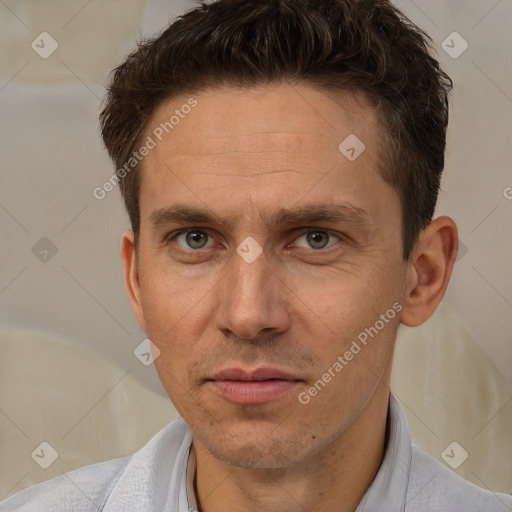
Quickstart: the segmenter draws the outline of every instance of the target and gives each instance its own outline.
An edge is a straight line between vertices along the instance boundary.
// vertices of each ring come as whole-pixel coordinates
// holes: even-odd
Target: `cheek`
[[[193,343],[187,342],[195,337],[187,331],[189,325],[186,314],[188,310],[187,305],[181,298],[183,295],[173,288],[167,287],[162,280],[155,282],[148,280],[145,286],[141,286],[142,302],[146,327],[145,331],[147,336],[158,348],[160,352],[158,357],[154,361],[155,368],[164,387],[169,395],[176,396],[186,384],[187,371],[185,362],[194,356],[191,350]]]
[[[378,265],[345,266],[320,272],[310,273],[295,276],[289,287],[300,300],[295,303],[309,319],[309,325],[324,326],[328,337],[332,337],[336,333],[347,336],[356,336],[359,331],[372,324],[397,301],[401,300],[401,283],[403,279],[397,270],[396,266],[386,264],[377,261]]]
[[[317,359],[322,361],[322,366],[316,368],[318,379],[330,369],[336,376],[336,382],[346,382],[362,379],[370,386],[380,376],[390,360],[399,323],[399,311],[401,307],[401,277],[399,268],[395,266],[369,268],[365,273],[340,273],[329,280],[320,281],[312,280],[307,284],[302,280],[303,289],[310,292],[304,296],[304,302],[310,300],[310,305],[314,305],[303,317],[299,327],[311,331],[306,333],[306,339],[310,340],[308,349],[313,350]],[[343,396],[346,390],[340,389]],[[338,360],[339,355],[343,361]]]
[[[163,258],[148,258],[148,263],[142,270],[140,279],[142,307],[147,330],[146,334],[156,344],[160,343],[165,344],[166,340],[171,339],[179,333],[181,337],[187,338],[186,333],[196,325],[192,319],[200,308],[209,287],[203,283],[180,275],[173,266],[163,264],[159,260]]]
[[[389,371],[398,324],[398,315],[391,304],[381,310],[375,309],[374,305],[364,304],[341,313],[332,329],[337,334],[332,334],[315,348],[316,355],[321,362],[307,388],[300,397],[300,403],[313,407],[309,410],[326,411],[336,411],[328,421],[335,422],[343,419],[342,423],[348,426],[357,416],[360,409],[369,400],[380,383],[389,389]],[[382,313],[387,322],[380,318]]]

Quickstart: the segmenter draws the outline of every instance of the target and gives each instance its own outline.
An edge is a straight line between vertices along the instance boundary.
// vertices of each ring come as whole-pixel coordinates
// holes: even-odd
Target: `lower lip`
[[[253,405],[266,403],[275,399],[284,394],[296,386],[300,382],[293,380],[278,380],[254,381],[236,381],[226,380],[210,381],[217,393],[226,399],[236,404],[243,405]]]

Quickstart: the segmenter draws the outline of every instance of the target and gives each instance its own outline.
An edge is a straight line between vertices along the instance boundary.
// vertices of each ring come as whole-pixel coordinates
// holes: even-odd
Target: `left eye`
[[[318,230],[310,230],[298,237],[296,240],[298,240],[305,237],[307,242],[310,246],[301,246],[306,248],[321,249],[327,248],[330,237],[334,237],[341,241],[341,238],[330,233],[326,231]],[[330,245],[328,246],[334,245],[335,242]],[[294,246],[296,243],[294,241]]]

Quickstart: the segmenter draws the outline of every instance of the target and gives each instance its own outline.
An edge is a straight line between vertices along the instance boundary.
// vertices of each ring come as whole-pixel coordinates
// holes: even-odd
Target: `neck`
[[[195,482],[196,496],[200,512],[219,512],[227,510],[244,510],[248,512],[269,512],[279,510],[290,512],[302,512],[306,510],[313,512],[354,512],[378,471],[383,457],[386,438],[386,423],[390,389],[382,383],[377,388],[362,412],[347,430],[318,453],[308,459],[289,467],[276,469],[252,469],[230,466],[216,459],[198,441],[194,440],[197,463],[197,469]]]

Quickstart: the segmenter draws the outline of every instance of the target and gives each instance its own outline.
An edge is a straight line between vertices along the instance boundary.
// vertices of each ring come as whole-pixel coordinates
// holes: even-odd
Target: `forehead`
[[[140,203],[142,218],[148,218],[156,210],[178,199],[183,203],[217,208],[233,214],[249,205],[290,206],[306,195],[313,201],[332,200],[369,199],[376,181],[382,181],[378,172],[379,126],[376,110],[361,93],[329,92],[303,85],[282,85],[253,88],[226,88],[208,89],[198,94],[177,96],[160,104],[148,124],[145,136],[154,138],[156,146],[143,161]],[[346,140],[364,143],[364,152],[352,162],[339,150]]]
[[[372,142],[378,135],[378,121],[375,109],[362,93],[343,91],[328,91],[304,85],[287,85],[283,84],[246,88],[224,88],[209,89],[193,96],[196,106],[187,114],[182,114],[193,95],[181,95],[165,101],[156,109],[146,131],[157,135],[161,132],[166,150],[173,151],[175,156],[215,154],[254,151],[260,149],[267,153],[271,151],[294,152],[299,148],[302,153],[325,151],[338,156],[338,144],[353,132],[372,149]],[[169,120],[176,114],[172,120],[175,125],[169,130]],[[188,142],[183,146],[185,136]]]

